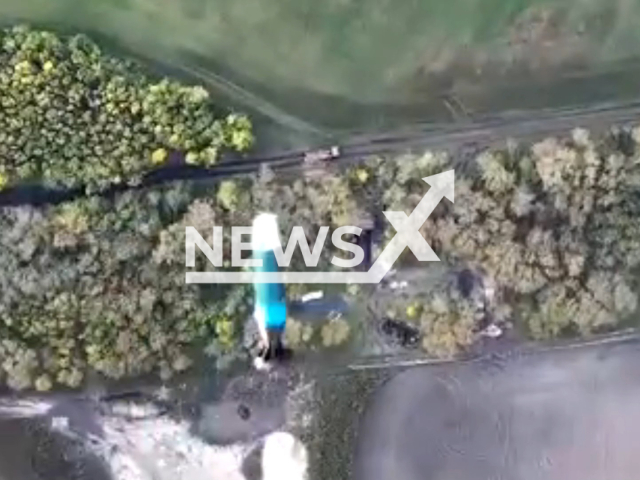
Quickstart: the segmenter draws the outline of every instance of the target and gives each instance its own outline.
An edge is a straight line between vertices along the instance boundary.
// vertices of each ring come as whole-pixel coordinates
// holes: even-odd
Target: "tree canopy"
[[[586,130],[577,129],[568,139],[551,138],[532,144],[509,142],[506,147],[486,150],[465,164],[454,158],[431,154],[401,157],[389,162],[374,161],[372,169],[380,171],[381,176],[374,187],[378,189],[388,210],[401,210],[410,213],[427,189],[420,178],[456,166],[455,203],[443,201],[420,230],[441,258],[457,266],[470,266],[498,285],[499,303],[513,308],[512,317],[535,338],[549,338],[564,334],[576,333],[587,335],[613,328],[637,310],[637,276],[640,259],[640,224],[637,220],[640,209],[640,167],[638,163],[638,139],[635,129],[614,129],[594,139]]]
[[[551,138],[534,143],[509,141],[501,148],[490,148],[465,158],[433,151],[362,159],[356,166],[328,168],[315,177],[281,172],[207,184],[185,182],[100,196],[93,192],[113,183],[137,183],[141,175],[179,153],[188,164],[213,164],[223,148],[245,151],[254,142],[248,118],[212,108],[205,90],[168,80],[152,81],[133,64],[107,56],[85,36],[65,37],[21,27],[1,31],[0,42],[0,189],[37,177],[52,185],[87,186],[87,196],[52,207],[0,207],[0,373],[11,387],[47,390],[58,384],[78,387],[89,369],[116,378],[155,371],[165,378],[187,368],[201,351],[219,357],[241,351],[241,327],[251,308],[250,287],[242,285],[185,285],[185,226],[194,226],[209,242],[212,226],[224,226],[225,258],[229,259],[231,226],[249,225],[257,212],[277,213],[284,240],[294,225],[303,227],[312,246],[322,225],[334,229],[381,216],[382,211],[411,212],[429,188],[421,178],[456,168],[455,203],[443,200],[420,231],[452,271],[470,270],[497,288],[492,301],[465,292],[449,281],[398,300],[401,314],[421,331],[423,348],[431,354],[450,357],[472,344],[486,319],[508,319],[534,338],[545,339],[567,334],[586,335],[615,328],[637,311],[640,256],[640,154],[638,129],[613,129],[599,137],[579,128],[568,138]],[[331,319],[314,329],[293,320],[287,337],[295,344],[334,347],[348,345],[353,328],[346,319]],[[323,271],[338,268],[330,262],[335,250],[323,248],[317,268]],[[407,249],[395,267],[411,265],[423,268]],[[293,255],[290,270],[306,270],[300,250]],[[196,256],[199,271],[214,268],[200,255]],[[313,286],[294,285],[287,292],[294,296]],[[396,233],[389,223],[384,226],[383,243]],[[366,288],[345,287],[354,296],[366,294]]]
[[[199,86],[188,86],[172,80],[151,78],[134,62],[113,57],[105,53],[87,37],[82,35],[66,37],[21,26],[0,30],[0,189],[28,180],[43,180],[47,185],[72,187],[81,186],[94,190],[116,183],[136,183],[143,174],[167,161],[170,152],[176,152],[189,164],[214,165],[222,149],[245,151],[253,145],[252,124],[246,116],[235,113],[226,113],[212,105],[207,91]]]

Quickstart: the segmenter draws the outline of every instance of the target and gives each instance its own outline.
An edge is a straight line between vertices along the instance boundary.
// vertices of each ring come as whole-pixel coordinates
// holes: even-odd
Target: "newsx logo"
[[[322,225],[312,249],[310,245],[303,227],[294,225],[285,251],[280,244],[273,245],[273,251],[279,267],[289,267],[297,245],[299,247],[307,267],[317,267],[330,227]],[[195,246],[199,248],[213,266],[219,268],[223,267],[223,226],[213,226],[213,247],[209,245],[195,228],[187,226],[185,231],[186,237],[186,267],[195,267]],[[336,229],[331,236],[332,243],[337,248],[353,254],[353,258],[345,259],[335,256],[330,260],[333,265],[343,268],[354,268],[362,263],[365,254],[363,248],[356,244],[345,241],[342,237],[348,234],[359,236],[363,232],[361,228],[353,226],[344,226]],[[254,242],[243,241],[243,237],[254,235],[254,227],[240,226],[233,226],[231,238],[232,253],[231,258],[232,267],[257,268],[262,267],[262,260],[257,258],[243,258],[242,252],[252,251]]]
[[[397,211],[384,211],[384,215],[396,230],[396,234],[387,245],[368,271],[328,271],[324,272],[310,271],[301,272],[281,271],[273,272],[251,271],[223,271],[201,272],[187,271],[186,283],[379,283],[391,269],[394,263],[407,246],[419,261],[439,261],[438,257],[419,231],[443,197],[454,202],[454,169],[435,175],[423,178],[430,188],[410,215]],[[316,267],[329,232],[329,226],[321,226],[314,246],[310,246],[303,228],[299,226],[293,227],[286,249],[282,250],[275,216],[267,214],[256,218],[256,222],[264,221],[261,225],[232,227],[231,244],[232,250],[231,266],[258,269],[262,266],[261,258],[242,258],[242,252],[254,250],[256,243],[261,244],[261,250],[272,250],[279,268],[289,267],[295,248],[299,246],[307,267]],[[223,265],[223,226],[213,226],[213,242],[210,246],[194,227],[187,226],[185,230],[186,267],[195,268],[195,248],[199,248],[213,266],[220,269]],[[336,248],[350,253],[354,257],[347,259],[333,256],[331,263],[339,268],[352,269],[361,264],[364,258],[364,250],[359,245],[342,240],[344,235],[360,235],[363,229],[353,226],[341,226],[331,234],[331,241]],[[250,242],[242,239],[253,234],[257,236]]]

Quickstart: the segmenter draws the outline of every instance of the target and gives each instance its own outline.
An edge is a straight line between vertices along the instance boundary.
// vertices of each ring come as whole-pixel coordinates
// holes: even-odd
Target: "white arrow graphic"
[[[186,283],[254,283],[257,279],[261,283],[310,283],[325,284],[348,283],[379,283],[390,270],[406,247],[410,248],[419,261],[439,261],[438,257],[419,231],[430,215],[444,197],[454,203],[454,170],[449,170],[442,173],[423,178],[431,187],[408,217],[404,212],[394,211],[385,211],[385,215],[397,232],[369,270],[364,272],[263,272],[258,274],[249,271],[237,272],[224,272],[220,271],[206,272],[186,272]]]
[[[419,261],[439,261],[438,257],[419,231],[435,208],[444,196],[454,203],[454,170],[450,170],[435,175],[423,178],[425,182],[432,186],[409,216],[400,211],[385,211],[384,214],[396,230],[396,234],[380,255],[367,273],[370,278],[369,283],[378,283],[391,269],[393,265],[405,248],[409,247]]]

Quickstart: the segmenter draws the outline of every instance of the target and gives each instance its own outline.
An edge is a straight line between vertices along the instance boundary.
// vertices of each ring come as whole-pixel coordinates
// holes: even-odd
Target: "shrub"
[[[323,325],[321,330],[322,344],[325,347],[331,347],[338,346],[346,342],[350,334],[350,325],[343,319],[339,318],[335,318],[328,321]]]
[[[422,345],[425,351],[439,357],[452,357],[470,345],[475,338],[473,334],[477,319],[473,306],[463,301],[435,297],[431,302],[425,305],[421,318],[421,328],[423,335]]]

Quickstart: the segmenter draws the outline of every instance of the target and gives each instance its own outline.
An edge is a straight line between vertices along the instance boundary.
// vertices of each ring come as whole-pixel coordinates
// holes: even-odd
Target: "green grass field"
[[[464,112],[489,112],[522,107],[553,107],[602,99],[627,98],[638,92],[629,73],[640,50],[640,1],[614,0],[607,2],[592,0],[403,0],[181,0],[0,0],[0,18],[7,23],[17,20],[69,30],[97,34],[113,44],[205,82],[242,105],[246,104],[293,129],[314,134],[330,131],[386,126],[390,123],[451,119]]]

